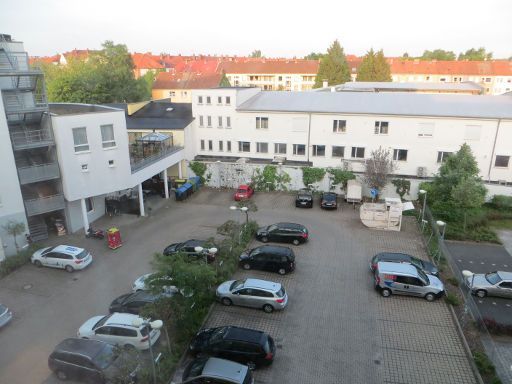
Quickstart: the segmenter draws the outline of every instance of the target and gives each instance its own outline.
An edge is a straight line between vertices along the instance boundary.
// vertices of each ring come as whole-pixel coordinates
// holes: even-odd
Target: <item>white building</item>
[[[198,159],[213,161],[233,161],[245,157],[255,162],[271,162],[275,159],[286,164],[309,164],[320,167],[336,167],[345,166],[357,173],[364,171],[364,163],[372,151],[382,146],[391,150],[398,166],[396,174],[416,181],[413,186],[435,174],[446,157],[458,150],[463,143],[469,144],[478,162],[482,178],[491,184],[512,185],[512,172],[510,158],[512,154],[512,98],[507,96],[490,96],[441,95],[401,93],[339,92],[262,92],[256,88],[221,88],[195,91],[193,95],[193,143]]]

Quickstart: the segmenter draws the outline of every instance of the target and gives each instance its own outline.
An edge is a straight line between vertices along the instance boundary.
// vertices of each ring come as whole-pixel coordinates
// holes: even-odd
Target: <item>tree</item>
[[[467,214],[468,210],[481,207],[485,200],[486,192],[487,192],[485,187],[480,180],[474,177],[468,176],[461,179],[459,183],[452,188],[451,193],[451,197],[458,207],[464,211],[464,221],[463,230],[466,231],[467,221]]]
[[[17,251],[19,251],[19,246],[17,242],[17,237],[25,232],[25,224],[22,222],[18,222],[13,220],[9,220],[6,224],[1,227],[6,231],[6,233],[9,235],[13,236],[15,246]]]
[[[477,61],[491,60],[493,56],[493,52],[486,52],[486,49],[483,47],[481,47],[477,49],[472,48],[463,53],[459,53],[458,60],[462,60]]]
[[[261,50],[253,50],[253,51],[249,56],[249,57],[254,58],[261,58],[263,57],[262,54]]]
[[[340,185],[341,183],[341,187],[346,191],[348,181],[356,178],[355,174],[351,171],[347,169],[337,168],[327,168],[327,172],[331,175],[332,175],[333,179],[331,183],[331,189],[334,189],[336,185]]]
[[[315,188],[314,184],[318,182],[322,181],[325,175],[326,171],[324,168],[306,167],[302,167],[303,179],[304,186],[307,188],[313,187],[313,189]]]
[[[428,50],[425,50],[420,58],[420,60],[431,60],[448,61],[452,61],[456,59],[456,54],[452,51],[448,51],[441,49],[436,49],[432,51]]]
[[[379,147],[379,149],[372,151],[370,158],[366,160],[363,181],[367,184],[369,188],[373,188],[380,192],[387,184],[390,176],[396,168],[389,150]]]
[[[343,49],[337,39],[335,40],[327,51],[327,54],[321,59],[318,71],[315,80],[314,88],[322,87],[323,81],[327,81],[331,85],[335,85],[347,82],[351,80],[350,72]]]
[[[400,57],[404,60],[408,60],[411,59],[411,58],[407,52],[404,52],[402,56]]]
[[[371,48],[364,57],[358,69],[357,76],[357,81],[373,81],[388,82],[392,80],[390,66],[387,61],[382,50],[375,52]]]
[[[394,179],[390,182],[396,187],[396,193],[399,195],[401,200],[403,200],[404,195],[409,193],[410,191],[411,182],[409,180],[403,179]]]
[[[326,55],[325,53],[321,53],[311,52],[311,53],[305,56],[304,55],[304,59],[309,60],[318,60],[323,59]]]
[[[231,87],[229,80],[226,75],[224,71],[222,74],[222,75],[219,86],[222,87]]]

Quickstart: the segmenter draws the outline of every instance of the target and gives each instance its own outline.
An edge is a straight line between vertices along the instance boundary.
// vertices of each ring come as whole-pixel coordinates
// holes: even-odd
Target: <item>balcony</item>
[[[183,147],[172,146],[168,146],[160,149],[160,150],[149,155],[144,156],[134,153],[130,150],[130,160],[131,170],[132,174],[148,166],[157,162],[162,159],[175,153],[183,149]]]
[[[34,148],[48,146],[54,144],[53,137],[49,129],[41,129],[39,130],[29,130],[11,133],[11,139],[14,149],[18,150]]]
[[[59,168],[57,163],[53,163],[49,164],[44,164],[18,168],[18,173],[20,181],[20,184],[24,185],[26,184],[48,180],[56,179],[60,177],[60,173]]]
[[[173,140],[172,135],[168,135],[154,132],[137,139],[135,143],[130,145],[130,161],[132,174],[150,165],[183,149],[182,147],[173,146]]]
[[[65,202],[63,194],[54,194],[56,195],[47,196],[35,199],[25,200],[25,205],[27,216],[33,216],[45,213],[63,209],[65,208]]]

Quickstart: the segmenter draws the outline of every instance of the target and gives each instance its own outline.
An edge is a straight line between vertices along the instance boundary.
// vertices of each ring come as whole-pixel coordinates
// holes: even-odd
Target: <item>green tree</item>
[[[253,51],[249,56],[249,57],[254,58],[261,58],[263,57],[262,54],[261,50],[253,50]]]
[[[327,81],[331,85],[335,85],[351,81],[350,70],[345,57],[344,51],[339,42],[335,40],[327,51],[327,54],[321,59],[318,71],[315,80],[314,88],[322,87],[323,81]]]
[[[356,178],[355,174],[351,171],[346,169],[340,168],[327,168],[327,172],[333,177],[331,184],[331,189],[334,189],[336,185],[341,185],[344,190],[346,190],[348,181]]]
[[[303,182],[305,187],[308,188],[312,187],[313,189],[315,188],[314,184],[322,181],[325,175],[326,171],[324,168],[308,167],[302,167],[303,178]]]
[[[304,55],[304,59],[309,60],[316,60],[323,59],[326,55],[325,53],[321,53],[311,52],[311,53],[305,56]]]
[[[364,57],[358,69],[357,76],[357,81],[367,81],[388,82],[392,80],[390,67],[386,59],[382,50],[375,52],[371,48]]]
[[[374,188],[380,192],[387,184],[390,176],[396,168],[396,167],[389,150],[379,147],[378,149],[371,152],[371,157],[365,161],[365,169],[363,177],[363,181],[367,184],[369,188]]]
[[[409,193],[410,191],[411,183],[409,180],[403,179],[394,179],[390,182],[396,187],[396,192],[400,197],[401,200],[403,200],[404,195]]]
[[[222,74],[222,75],[219,86],[222,87],[231,87],[229,80],[226,75],[224,71]]]
[[[420,58],[420,60],[431,60],[448,61],[452,61],[456,59],[456,54],[452,51],[448,51],[441,49],[436,49],[432,51],[428,50],[425,50]]]
[[[2,226],[2,227],[8,235],[14,236],[13,237],[15,246],[17,251],[19,251],[19,246],[17,242],[17,236],[18,236],[24,233],[26,228],[24,223],[22,222],[18,222],[13,220],[9,220],[6,224]]]
[[[410,55],[406,52],[405,51],[401,57],[401,59],[405,60],[409,60],[411,59]]]
[[[487,52],[485,48],[483,47],[477,48],[479,49],[472,48],[463,53],[459,53],[458,60],[462,60],[477,61],[491,60],[493,56],[493,52]]]
[[[451,197],[458,207],[464,211],[464,223],[463,230],[466,231],[468,210],[481,207],[485,200],[486,192],[487,192],[485,187],[479,179],[479,178],[469,176],[461,179],[459,183],[452,188],[451,193]]]

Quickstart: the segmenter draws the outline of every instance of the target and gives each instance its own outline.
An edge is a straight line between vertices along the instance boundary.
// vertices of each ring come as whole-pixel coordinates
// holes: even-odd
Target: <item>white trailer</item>
[[[360,203],[362,200],[362,187],[360,183],[358,181],[354,180],[349,180],[347,184],[347,191],[345,198],[346,202],[351,203]]]

